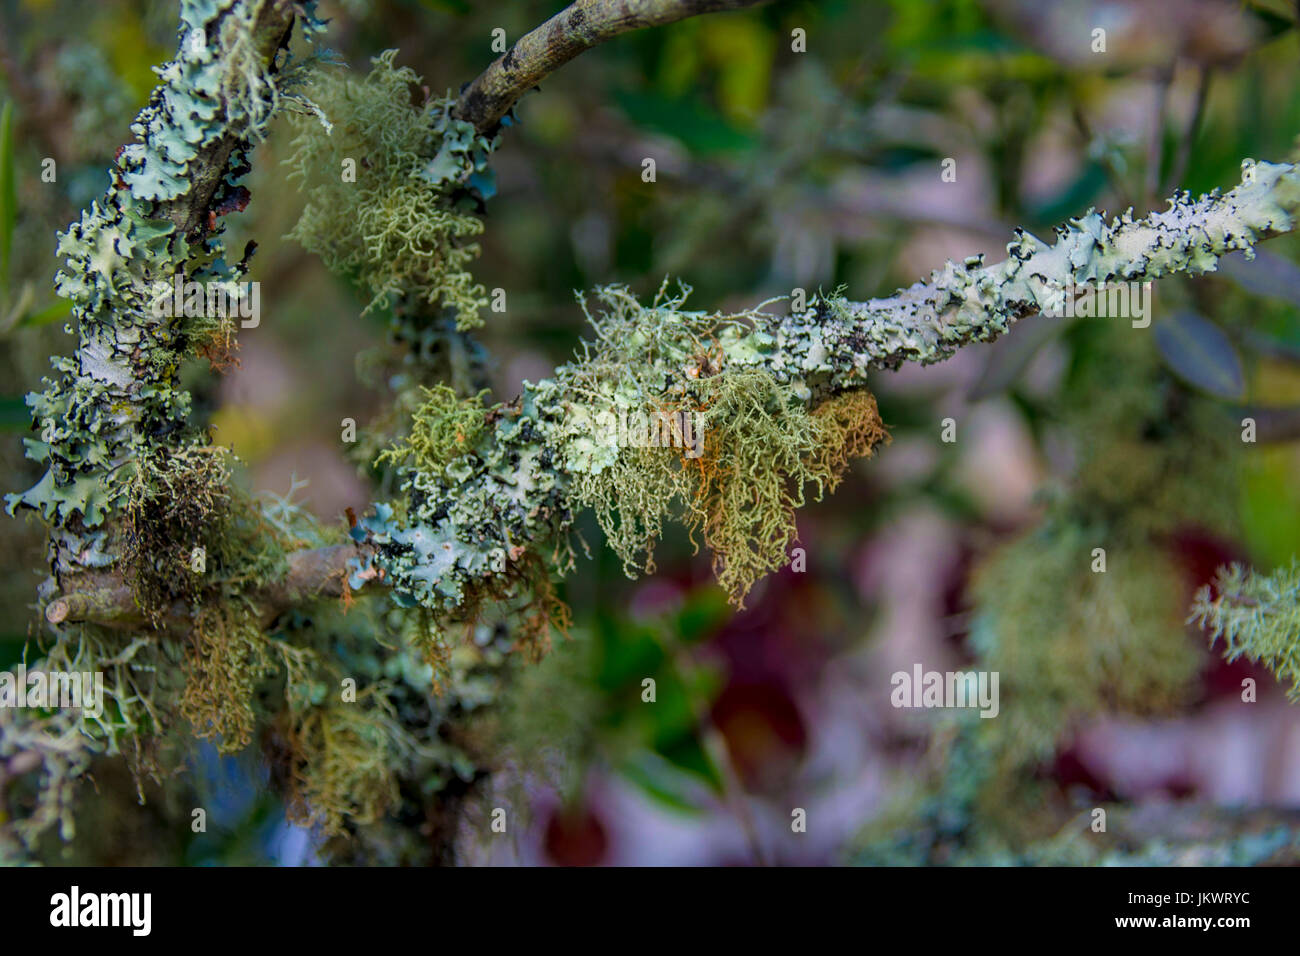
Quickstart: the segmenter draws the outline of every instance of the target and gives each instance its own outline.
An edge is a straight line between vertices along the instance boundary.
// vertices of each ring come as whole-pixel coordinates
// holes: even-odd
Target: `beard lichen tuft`
[[[687,290],[670,298],[663,289],[648,308],[619,287],[597,289],[605,313],[591,318],[598,342],[542,388],[565,410],[553,430],[571,477],[571,496],[576,504],[593,509],[612,549],[619,555],[629,576],[654,570],[653,550],[667,519],[675,515],[713,552],[713,572],[733,603],[741,607],[754,582],[787,562],[787,548],[797,535],[795,516],[811,489],[817,499],[839,483],[851,459],[869,455],[887,436],[873,397],[863,387],[825,396],[815,406],[810,387],[793,372],[782,374],[762,362],[743,330],[764,316],[757,312],[726,316],[682,310]],[[641,413],[656,421],[695,422],[689,441],[681,432],[668,437],[683,440],[641,447],[615,433],[618,418]]]
[[[714,575],[734,603],[743,608],[745,595],[760,578],[786,564],[788,547],[797,536],[796,510],[806,503],[806,490],[814,484],[816,500],[839,483],[851,458],[868,455],[886,436],[874,399],[866,390],[855,390],[828,400],[812,413],[788,386],[779,385],[765,370],[747,369],[736,372],[725,371],[709,382],[705,421],[705,452],[699,460],[682,459],[692,483],[692,498],[684,514],[688,529],[699,530],[712,553]]]
[[[397,775],[414,747],[382,688],[372,688],[355,702],[317,706],[284,714],[281,732],[281,774],[285,777],[288,819],[300,826],[318,828],[325,837],[342,834],[349,825],[374,824],[398,799]]]
[[[411,92],[421,81],[411,69],[394,67],[395,49],[374,58],[372,72],[359,79],[333,68],[319,70],[308,94],[333,126],[328,130],[310,116],[295,117],[297,132],[288,162],[308,201],[290,236],[321,257],[329,269],[352,279],[372,297],[366,311],[378,308],[405,294],[455,309],[460,329],[481,325],[480,310],[487,304],[486,291],[467,270],[480,249],[469,240],[483,232],[483,222],[470,210],[494,191],[487,160],[496,144],[450,114],[454,99],[433,97],[421,106],[412,105]]]
[[[207,550],[229,507],[231,475],[222,449],[195,445],[172,450],[161,448],[142,456],[137,461],[125,508],[123,552],[123,567],[137,604],[155,627],[175,601],[193,602],[202,588],[203,578],[194,571],[196,549],[202,549],[205,563]]]
[[[232,480],[231,456],[225,448],[197,445],[158,450],[138,460],[123,515],[123,572],[149,628],[166,641],[176,615],[183,612],[178,645],[184,684],[178,707],[198,738],[218,737],[222,752],[235,752],[250,744],[256,723],[255,698],[260,681],[277,673],[276,659],[264,630],[257,598],[259,590],[286,573],[288,551],[309,543],[294,531],[296,517],[285,503],[265,510]],[[304,535],[312,532],[301,520],[296,523]]]
[[[201,606],[195,611],[193,626],[188,639],[184,664],[186,680],[180,703],[181,714],[189,721],[197,738],[219,737],[218,749],[223,753],[239,752],[251,742],[257,719],[254,703],[258,683],[278,672],[266,637],[259,625],[254,607],[236,599],[226,604]]]

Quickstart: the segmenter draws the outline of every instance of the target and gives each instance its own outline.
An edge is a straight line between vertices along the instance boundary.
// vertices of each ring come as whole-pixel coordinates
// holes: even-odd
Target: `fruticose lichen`
[[[1266,574],[1234,564],[1219,570],[1213,588],[1205,586],[1196,595],[1190,620],[1209,631],[1212,641],[1222,640],[1225,646],[1224,654],[1229,661],[1241,658],[1264,664],[1283,683],[1290,683],[1287,693],[1290,699],[1300,702],[1300,561],[1294,560],[1290,565]]]
[[[410,68],[394,68],[395,49],[374,58],[372,72],[359,80],[337,70],[319,71],[309,94],[332,125],[327,130],[307,116],[301,123],[288,160],[307,197],[307,205],[290,236],[321,256],[328,268],[354,280],[371,296],[367,312],[404,295],[454,308],[461,329],[481,325],[479,312],[487,303],[485,287],[475,282],[466,267],[480,251],[469,239],[481,233],[484,225],[472,209],[495,191],[488,159],[497,142],[481,135],[469,124],[450,115],[454,99],[432,97],[420,107],[411,105],[411,91],[421,80]]]
[[[687,290],[669,298],[664,289],[649,308],[641,305],[622,288],[596,290],[606,311],[592,321],[598,338],[579,361],[560,369],[554,380],[539,386],[539,399],[557,410],[550,420],[562,467],[572,475],[571,496],[576,505],[594,508],[609,543],[629,571],[653,569],[652,549],[666,518],[675,513],[713,552],[715,574],[737,604],[757,579],[787,562],[787,549],[795,534],[795,510],[805,504],[805,488],[814,487],[817,498],[837,484],[851,456],[867,455],[886,436],[872,398],[862,389],[831,397],[822,392],[815,406],[801,370],[755,361],[753,328],[769,317],[760,312],[725,317],[682,310]],[[679,433],[658,434],[643,446],[621,441],[615,425],[630,415],[681,426]]]
[[[433,392],[416,415],[423,456],[409,442],[382,457],[401,459],[406,514],[381,504],[353,530],[355,538],[379,545],[373,564],[355,564],[354,587],[382,570],[399,600],[450,613],[510,580],[540,581],[522,562],[551,550],[548,563],[562,571],[571,559],[567,538],[575,509],[591,506],[628,571],[653,568],[651,550],[668,517],[676,515],[713,550],[719,580],[738,604],[757,578],[783,564],[795,531],[794,513],[811,485],[818,496],[838,482],[850,458],[866,454],[886,436],[873,400],[862,390],[834,394],[817,382],[817,399],[797,363],[769,364],[754,343],[754,328],[776,319],[761,312],[730,316],[682,310],[687,290],[670,297],[665,287],[650,306],[643,306],[623,288],[597,290],[604,312],[590,317],[596,336],[576,361],[558,369],[554,377],[526,387],[520,400],[484,411],[480,429],[472,415],[476,401],[457,401],[451,391]],[[627,444],[611,427],[620,414],[665,414],[682,426],[667,445]]]

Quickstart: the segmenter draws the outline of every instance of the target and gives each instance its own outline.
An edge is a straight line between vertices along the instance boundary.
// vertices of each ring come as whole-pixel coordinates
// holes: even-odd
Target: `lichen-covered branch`
[[[28,845],[56,818],[71,837],[70,786],[95,753],[117,754],[132,746],[146,773],[143,738],[159,738],[183,714],[197,737],[217,737],[228,751],[250,741],[255,682],[272,671],[278,653],[291,680],[304,678],[308,651],[267,645],[256,625],[255,583],[272,580],[301,598],[329,579],[314,561],[305,581],[284,553],[307,542],[294,526],[253,504],[232,485],[226,454],[189,421],[190,397],[177,383],[181,363],[194,353],[218,360],[231,348],[238,316],[225,308],[159,309],[158,288],[177,282],[226,286],[246,274],[252,244],[234,264],[227,260],[219,218],[244,207],[249,193],[239,182],[249,169],[248,154],[280,107],[301,102],[293,88],[301,70],[286,52],[294,24],[300,21],[309,35],[322,29],[307,0],[182,0],[177,55],[159,70],[160,83],[132,126],[137,141],[117,151],[107,194],[59,236],[58,253],[65,261],[55,280],[58,293],[71,301],[78,342],[74,356],[52,358],[54,372],[28,400],[38,437],[26,439],[27,456],[47,466],[41,481],[26,492],[6,496],[7,510],[38,510],[49,526],[51,576],[40,588],[49,628],[39,646],[41,667],[104,672],[113,706],[97,715],[68,709],[49,719],[26,709],[0,714],[0,757],[19,751],[40,755],[35,811],[16,825]],[[178,600],[188,618],[182,641],[167,644],[169,619]],[[135,628],[123,636],[79,622]]]
[[[645,307],[620,289],[599,290],[605,310],[591,318],[597,337],[581,356],[507,405],[468,410],[481,427],[461,430],[459,443],[407,456],[401,472],[414,505],[404,516],[383,505],[354,530],[354,537],[376,549],[352,562],[354,588],[378,577],[395,586],[398,601],[454,614],[483,594],[517,582],[521,558],[547,553],[553,569],[569,566],[568,529],[576,510],[592,506],[629,571],[652,565],[650,549],[666,515],[675,509],[715,552],[716,570],[737,599],[760,574],[778,567],[793,532],[792,514],[807,481],[818,491],[839,473],[825,462],[867,452],[884,437],[872,404],[848,410],[842,400],[824,410],[822,424],[793,425],[789,417],[815,412],[838,394],[865,386],[869,369],[942,361],[964,344],[994,339],[1021,317],[1060,308],[1071,287],[1211,271],[1219,257],[1292,229],[1300,195],[1296,166],[1247,162],[1242,184],[1225,194],[1174,197],[1169,209],[1139,220],[1126,215],[1109,223],[1093,212],[1063,225],[1053,246],[1019,230],[1003,262],[987,266],[978,258],[951,263],[896,295],[858,303],[830,295],[787,317],[760,310],[731,316],[683,310],[684,297],[663,297]],[[647,412],[698,415],[706,443],[694,459],[687,448],[622,447],[609,426],[621,415]],[[734,484],[716,481],[709,467],[735,468],[747,436],[725,432],[747,387],[747,401],[764,411],[750,422],[786,420],[774,433],[794,437],[784,451],[754,431],[748,436],[762,464]],[[464,411],[446,396],[424,411],[429,427]],[[745,496],[728,503],[725,488],[745,489]],[[820,454],[823,467],[808,466]]]
[[[793,532],[792,511],[804,498],[787,483],[829,485],[836,468],[808,468],[813,455],[863,454],[884,437],[871,405],[848,412],[842,401],[823,412],[823,424],[794,425],[789,417],[814,412],[831,398],[866,384],[869,369],[940,361],[965,344],[993,339],[1021,317],[1059,308],[1074,286],[1210,272],[1220,256],[1292,229],[1300,192],[1295,166],[1247,162],[1243,183],[1224,195],[1177,196],[1167,210],[1139,220],[1127,215],[1109,223],[1093,212],[1062,227],[1053,246],[1019,230],[1003,262],[986,266],[977,258],[948,265],[894,296],[857,303],[829,295],[790,317],[759,311],[730,316],[683,310],[684,297],[663,297],[644,307],[621,289],[600,290],[605,310],[592,318],[597,340],[550,379],[528,387],[518,402],[468,412],[482,427],[460,430],[460,443],[409,456],[403,465],[405,488],[416,504],[404,518],[384,506],[361,522],[353,535],[377,548],[353,563],[354,586],[360,587],[381,568],[402,601],[453,613],[478,593],[505,585],[521,556],[550,550],[555,568],[568,566],[567,530],[577,509],[594,506],[610,539],[630,570],[645,566],[665,515],[676,509],[714,550],[719,574],[737,599],[760,574],[777,567]],[[623,448],[610,427],[618,416],[648,411],[698,415],[706,441],[694,459],[687,448]],[[737,485],[719,484],[708,467],[736,468],[746,437],[727,430],[743,391],[766,415],[751,422],[786,420],[774,434],[794,437],[785,450],[751,432],[760,463]],[[430,427],[465,411],[447,396],[424,411]],[[728,504],[724,487],[744,488],[746,496]]]
[[[715,572],[738,602],[757,577],[780,566],[794,534],[793,509],[804,502],[804,488],[833,487],[849,457],[867,454],[885,437],[873,402],[863,390],[870,370],[941,361],[965,344],[994,339],[1022,317],[1058,309],[1077,288],[1212,271],[1221,256],[1293,229],[1300,200],[1300,173],[1294,165],[1245,162],[1242,183],[1224,195],[1176,196],[1167,210],[1139,220],[1127,214],[1109,223],[1093,211],[1061,227],[1052,246],[1019,229],[1003,262],[986,266],[979,257],[945,265],[926,280],[890,296],[858,303],[830,295],[787,317],[759,310],[733,316],[683,310],[684,297],[662,294],[646,307],[620,288],[597,290],[604,310],[590,318],[597,338],[551,378],[526,387],[521,400],[483,411],[483,425],[457,443],[408,456],[403,487],[412,498],[404,520],[385,505],[353,531],[356,538],[378,545],[374,563],[397,589],[399,599],[450,613],[505,574],[506,560],[548,548],[562,555],[573,512],[591,506],[628,571],[653,568],[652,546],[673,511],[714,551]],[[629,415],[698,425],[702,443],[695,449],[685,441],[629,442],[617,425]],[[425,410],[434,424],[466,411],[450,404]]]
[[[546,76],[591,47],[622,34],[645,28],[664,25],[702,14],[733,10],[756,5],[766,0],[578,0],[540,26],[526,34],[463,90],[454,109],[455,115],[484,132],[492,131],[501,119],[525,93],[537,86]]]
[[[348,561],[364,560],[371,549],[364,545],[340,544],[292,551],[286,555],[286,569],[283,575],[268,581],[254,592],[255,602],[261,611],[263,620],[268,623],[281,613],[319,598],[338,598],[345,592],[348,575]],[[55,625],[90,622],[114,628],[138,628],[147,622],[131,587],[124,582],[120,574],[110,573],[78,579],[79,589],[56,597],[46,606],[45,615],[48,622]],[[176,601],[165,613],[166,620],[179,626],[188,622],[190,609],[182,602]]]
[[[25,440],[29,457],[48,465],[43,480],[26,492],[5,497],[10,511],[22,507],[38,510],[52,525],[52,565],[57,578],[107,566],[115,560],[109,519],[122,509],[138,461],[154,448],[192,441],[189,395],[174,386],[181,359],[194,349],[229,347],[234,321],[226,317],[162,315],[155,308],[154,285],[177,277],[202,283],[233,281],[245,274],[250,248],[238,263],[227,263],[217,219],[247,202],[247,190],[237,183],[249,168],[245,150],[262,135],[285,91],[280,58],[300,6],[289,0],[184,0],[178,55],[160,71],[162,82],[132,127],[139,140],[118,152],[110,191],[60,237],[58,250],[67,262],[56,278],[56,290],[72,302],[79,342],[75,356],[52,360],[56,375],[45,380],[45,390],[28,396],[39,438]]]
[[[1238,249],[1250,253],[1256,243],[1292,230],[1300,203],[1300,171],[1293,165],[1243,161],[1243,182],[1223,196],[1217,191],[1194,199],[1185,191],[1169,201],[1169,209],[1135,220],[1130,213],[1109,222],[1093,211],[1058,228],[1058,240],[1050,246],[1021,229],[1007,248],[1009,258],[986,267],[979,257],[945,265],[929,279],[889,297],[839,305],[830,329],[819,332],[828,353],[819,366],[827,374],[854,374],[849,369],[896,368],[904,362],[931,363],[945,359],[965,344],[997,338],[1019,319],[1042,311],[1059,314],[1069,288],[1124,282],[1143,282],[1175,274],[1198,275],[1215,269],[1219,258]]]

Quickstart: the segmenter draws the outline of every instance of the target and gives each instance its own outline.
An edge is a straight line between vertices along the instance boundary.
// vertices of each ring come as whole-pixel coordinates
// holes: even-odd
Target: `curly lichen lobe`
[[[374,58],[371,72],[360,79],[337,69],[320,69],[308,94],[332,125],[327,130],[308,116],[299,121],[289,161],[308,203],[290,236],[321,257],[330,269],[353,279],[372,297],[366,309],[380,308],[398,295],[408,295],[455,309],[461,329],[481,325],[480,311],[487,305],[486,291],[467,270],[480,248],[469,240],[483,232],[482,220],[472,210],[495,190],[487,159],[497,143],[451,115],[452,98],[431,96],[421,105],[412,105],[411,92],[421,81],[411,69],[394,67],[395,49]]]
[[[435,630],[457,622],[472,621],[487,604],[508,603],[520,612],[526,644],[544,642],[550,626],[562,627],[568,615],[551,592],[548,570],[564,570],[570,561],[565,530],[571,518],[564,493],[564,480],[541,436],[538,411],[527,396],[517,402],[484,407],[481,395],[463,399],[444,386],[424,390],[425,401],[415,410],[409,434],[379,455],[380,461],[395,464],[404,498],[400,512],[381,503],[352,530],[355,538],[378,546],[374,559],[353,561],[351,586],[358,587],[381,571],[399,605],[436,611]],[[546,543],[553,552],[543,560]]]

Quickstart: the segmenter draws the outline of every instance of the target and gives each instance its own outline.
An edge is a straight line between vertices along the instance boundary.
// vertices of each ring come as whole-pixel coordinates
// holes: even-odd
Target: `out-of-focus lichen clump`
[[[1183,387],[1173,378],[1145,337],[1112,320],[1095,320],[1088,330],[1091,346],[1075,357],[1067,399],[1054,411],[1072,438],[1077,460],[1070,481],[1074,509],[1098,519],[1122,523],[1128,529],[1151,536],[1169,535],[1190,527],[1225,536],[1238,532],[1236,505],[1243,446],[1230,416],[1218,404]],[[1079,394],[1088,395],[1088,401],[1077,401]]]
[[[302,826],[317,826],[329,837],[343,832],[345,824],[375,823],[398,799],[397,778],[414,744],[397,720],[394,707],[382,693],[368,693],[364,699],[349,703],[312,707],[289,715],[289,780],[287,804],[290,819]]]
[[[359,79],[335,70],[320,70],[309,94],[330,122],[329,130],[308,116],[299,121],[289,160],[308,200],[291,236],[319,255],[330,269],[354,280],[372,296],[367,310],[390,304],[392,298],[403,294],[454,308],[461,329],[481,325],[480,311],[486,304],[486,291],[467,271],[479,248],[468,240],[482,232],[482,221],[472,210],[495,191],[488,159],[497,142],[480,135],[472,125],[451,117],[452,98],[431,97],[421,106],[411,105],[411,92],[421,81],[411,69],[394,67],[396,49],[374,58],[371,73]]]
[[[998,720],[982,721],[999,740],[1005,759],[1020,764],[1044,760],[1075,721],[1099,713],[1159,714],[1183,702],[1200,665],[1183,623],[1185,590],[1179,570],[1167,553],[1133,533],[1055,521],[1005,546],[978,568],[971,594],[979,610],[970,637],[981,668],[1001,674],[1001,710]],[[1104,541],[1105,571],[1092,550]]]
[[[1300,860],[1300,832],[1286,812],[1243,814],[1236,808],[1207,809],[1203,804],[1175,801],[1152,801],[1140,806],[1089,801],[1084,807],[1043,801],[1035,788],[1028,788],[1003,805],[983,799],[995,771],[986,734],[979,716],[947,722],[937,734],[926,761],[895,800],[860,832],[852,862],[870,866],[1227,866],[1293,865]],[[1099,809],[1105,812],[1106,829],[1100,835],[1094,828]]]

